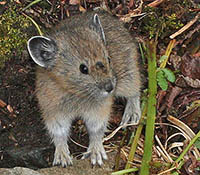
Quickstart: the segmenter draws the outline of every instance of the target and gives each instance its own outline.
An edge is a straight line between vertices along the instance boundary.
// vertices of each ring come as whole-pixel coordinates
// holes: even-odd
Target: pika
[[[69,18],[64,21],[45,36],[34,36],[28,40],[27,47],[30,55],[34,62],[39,65],[36,71],[36,92],[45,125],[50,135],[55,146],[53,165],[61,165],[65,167],[72,164],[72,160],[68,146],[68,139],[70,132],[70,127],[73,120],[79,117],[85,122],[89,136],[89,145],[84,157],[90,157],[92,165],[103,165],[103,159],[107,160],[107,156],[103,146],[102,140],[107,127],[114,97],[121,97],[126,99],[127,101],[121,124],[129,122],[138,123],[141,114],[140,105],[140,92],[141,82],[137,59],[139,56],[136,43],[128,31],[120,21],[106,12],[102,11],[96,12],[90,12]]]

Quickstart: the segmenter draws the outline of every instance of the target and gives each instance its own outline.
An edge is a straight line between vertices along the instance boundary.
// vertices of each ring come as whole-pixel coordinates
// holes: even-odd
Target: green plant
[[[7,10],[1,15],[0,22],[0,41],[1,45],[0,54],[0,67],[2,67],[3,66],[5,61],[9,59],[14,55],[16,55],[16,54],[20,56],[25,47],[28,37],[28,33],[27,31],[30,26],[31,26],[31,22],[25,17],[21,14],[20,15],[19,10],[15,5],[11,4]]]
[[[173,82],[171,83],[175,82],[175,76],[173,72],[169,69],[165,68],[161,68],[163,69],[159,69],[157,70],[156,79],[157,77],[157,82],[161,89],[165,91],[166,90],[168,89],[168,81]]]
[[[151,39],[155,37],[160,37],[158,38],[162,39],[167,36],[168,36],[180,28],[184,25],[175,12],[166,12],[164,9],[160,8],[156,8],[148,7],[148,6],[144,8],[144,12],[146,13],[146,16],[142,19],[141,30],[144,33]]]

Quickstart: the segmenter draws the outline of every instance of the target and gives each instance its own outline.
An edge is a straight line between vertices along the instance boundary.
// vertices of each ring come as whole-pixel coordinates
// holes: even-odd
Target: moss
[[[144,13],[145,11],[146,15],[143,19],[141,25],[140,30],[151,39],[152,38],[156,36],[157,36],[161,39],[172,34],[183,26],[188,22],[186,21],[190,21],[189,17],[191,17],[195,15],[191,13],[189,9],[193,6],[192,5],[188,0],[175,0],[173,1],[167,1],[157,8],[154,8],[146,6],[143,11]]]
[[[142,31],[149,36],[150,39],[156,36],[156,35],[162,39],[162,38],[169,35],[175,31],[180,28],[184,25],[174,12],[171,14],[167,15],[162,13],[164,12],[159,10],[159,9],[147,7],[144,10],[148,15],[144,18],[142,26],[143,26]]]
[[[14,5],[10,5],[4,12],[1,16],[0,21],[0,41],[1,45],[0,54],[0,67],[2,67],[3,66],[5,61],[16,55],[20,56],[25,47],[28,37],[28,29],[31,25],[31,22],[21,14],[20,13],[19,8],[18,8]]]

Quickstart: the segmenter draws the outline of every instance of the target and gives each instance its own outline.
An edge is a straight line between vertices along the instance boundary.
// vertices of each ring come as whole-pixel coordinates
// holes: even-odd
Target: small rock
[[[5,168],[0,168],[0,174],[3,175],[44,175],[38,172],[27,168],[20,167],[16,167],[14,168],[7,169]]]

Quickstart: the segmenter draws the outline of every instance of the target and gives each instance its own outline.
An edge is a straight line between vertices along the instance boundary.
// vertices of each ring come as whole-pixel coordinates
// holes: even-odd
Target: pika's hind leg
[[[102,141],[107,124],[107,118],[106,120],[102,119],[103,120],[99,119],[100,120],[94,119],[93,118],[85,121],[86,123],[87,129],[89,134],[89,138],[90,142],[89,141],[89,146],[86,153],[84,154],[83,158],[85,158],[90,157],[91,161],[92,166],[93,165],[97,164],[101,166],[103,163],[103,159],[107,160],[107,156],[104,148],[103,145]]]
[[[55,150],[54,157],[53,166],[58,165],[62,165],[62,167],[66,167],[68,165],[72,165],[72,159],[70,155],[70,153],[67,142],[70,130],[71,122],[70,118],[58,116],[51,119],[47,120],[46,118],[45,123],[50,135],[51,136],[55,146]]]
[[[138,124],[139,120],[141,116],[140,100],[140,96],[139,95],[137,96],[131,97],[127,97],[127,102],[124,113],[122,118],[121,125],[129,123]]]
[[[92,166],[93,165],[97,164],[101,166],[103,163],[103,159],[107,160],[107,156],[105,150],[103,146],[103,138],[105,131],[106,131],[109,118],[112,107],[111,108],[113,101],[113,97],[111,97],[104,101],[104,102],[101,106],[91,110],[92,111],[88,111],[82,116],[84,120],[88,131],[89,137],[89,146],[86,153],[84,154],[83,158],[90,157],[91,161]]]

